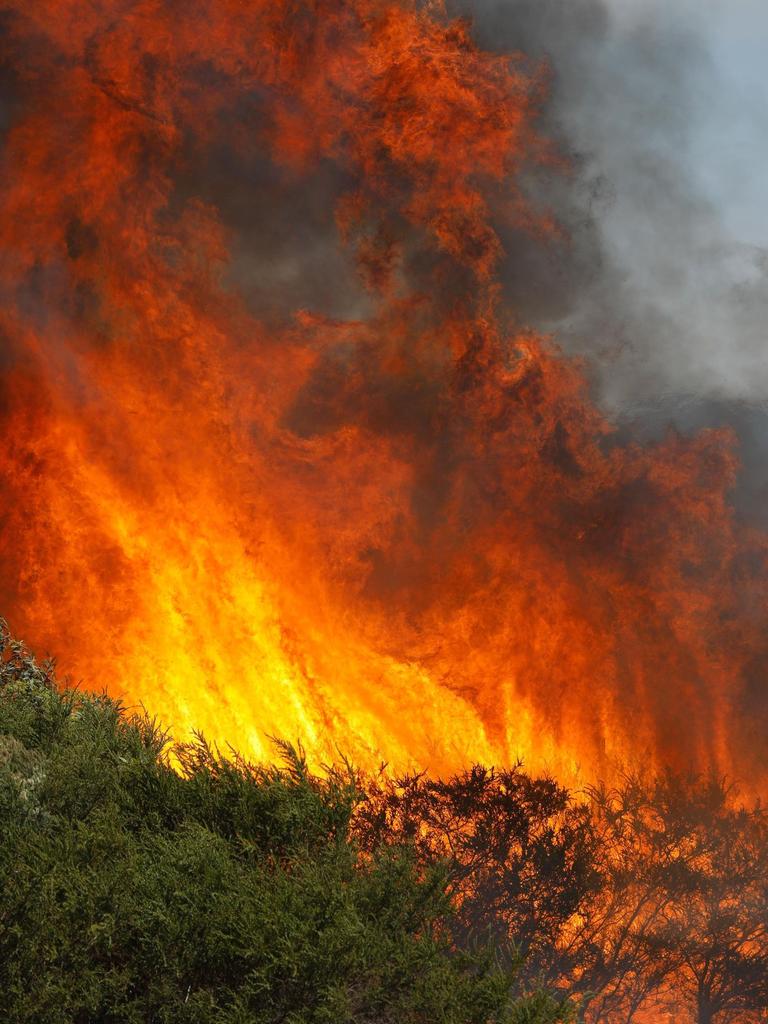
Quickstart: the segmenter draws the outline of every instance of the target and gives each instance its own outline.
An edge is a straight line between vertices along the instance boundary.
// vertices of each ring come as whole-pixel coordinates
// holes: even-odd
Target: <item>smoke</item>
[[[462,0],[452,8],[472,18],[475,36],[484,47],[503,51],[512,48],[549,61],[553,82],[544,120],[572,161],[571,178],[531,184],[541,201],[549,202],[569,235],[565,245],[533,244],[530,238],[506,237],[505,295],[524,320],[553,335],[567,351],[586,356],[598,400],[621,425],[625,436],[646,440],[661,436],[670,425],[688,434],[704,425],[733,427],[738,434],[743,465],[735,497],[742,514],[765,521],[765,497],[768,490],[768,362],[765,358],[768,252],[752,239],[743,241],[734,233],[745,225],[728,216],[739,188],[738,159],[717,166],[718,154],[730,141],[725,126],[743,116],[742,135],[756,124],[749,107],[758,101],[737,90],[711,52],[724,5],[665,4],[582,1],[566,4],[551,0]]]

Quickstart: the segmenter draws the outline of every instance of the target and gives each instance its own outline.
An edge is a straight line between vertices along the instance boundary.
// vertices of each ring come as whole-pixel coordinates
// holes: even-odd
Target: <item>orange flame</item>
[[[546,215],[529,211],[518,183],[522,170],[558,161],[534,127],[547,75],[524,61],[480,52],[465,25],[416,0],[201,1],[193,5],[167,0],[11,0],[3,56],[17,97],[2,154],[0,217],[3,451],[2,610],[27,641],[55,653],[73,677],[145,705],[183,734],[193,726],[256,757],[269,757],[268,734],[302,738],[315,764],[342,751],[366,768],[381,761],[448,772],[473,760],[507,763],[519,756],[566,779],[603,774],[624,758],[715,767],[740,775],[768,763],[748,714],[750,681],[765,650],[765,539],[737,525],[727,499],[737,467],[732,436],[712,430],[646,447],[621,447],[588,396],[582,367],[564,358],[550,341],[509,325],[498,305],[499,222],[542,236],[556,231]],[[212,202],[195,193],[191,168],[225,143],[232,161],[269,163],[269,184],[254,184],[253,207],[284,203],[330,168],[342,186],[328,218],[355,256],[363,283],[356,320],[291,307],[290,286],[278,300],[291,317],[276,318],[237,286],[235,240]],[[306,235],[280,242],[298,253]],[[327,290],[350,286],[327,277]]]

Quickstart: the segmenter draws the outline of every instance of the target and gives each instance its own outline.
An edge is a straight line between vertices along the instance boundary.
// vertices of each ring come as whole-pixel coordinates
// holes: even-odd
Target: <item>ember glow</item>
[[[477,49],[468,24],[449,20],[438,4],[379,0],[200,0],[193,4],[172,0],[6,0],[2,48],[9,96],[2,160],[0,247],[3,470],[0,608],[16,632],[82,684],[141,703],[183,735],[194,727],[255,757],[270,756],[269,735],[302,739],[315,764],[344,752],[359,764],[454,770],[474,760],[549,768],[565,779],[606,775],[620,761],[705,767],[765,779],[768,749],[749,700],[766,655],[766,539],[738,523],[728,500],[738,466],[734,436],[714,429],[644,447],[622,445],[587,393],[586,370],[519,323],[498,297],[503,232],[518,231],[534,245],[567,245],[553,216],[525,199],[524,176],[568,173],[567,164],[536,127],[549,73],[520,55],[496,56]]]

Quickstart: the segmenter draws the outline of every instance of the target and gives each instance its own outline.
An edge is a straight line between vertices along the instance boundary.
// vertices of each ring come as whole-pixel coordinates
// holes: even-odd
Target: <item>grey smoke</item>
[[[768,149],[768,76],[764,76],[762,98],[748,67],[735,74],[737,61],[766,15],[750,0],[726,6],[725,0],[663,4],[650,0],[456,0],[451,10],[471,17],[479,43],[501,51],[512,48],[549,61],[553,71],[552,94],[545,117],[547,127],[573,156],[575,175],[571,182],[538,182],[534,192],[550,204],[571,235],[569,245],[531,252],[530,240],[507,238],[506,296],[522,318],[551,333],[567,351],[587,356],[598,399],[630,436],[656,437],[671,425],[686,432],[704,425],[730,425],[738,432],[745,468],[737,496],[742,512],[766,520],[762,499],[768,487],[768,204],[758,186],[761,164],[750,164]],[[744,39],[733,35],[743,22]]]

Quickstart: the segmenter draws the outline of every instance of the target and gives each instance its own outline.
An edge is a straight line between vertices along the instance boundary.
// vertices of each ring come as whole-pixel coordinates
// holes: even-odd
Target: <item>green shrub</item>
[[[570,1019],[568,1008],[545,996],[514,999],[511,974],[489,948],[460,953],[449,942],[452,913],[444,868],[419,864],[412,847],[387,845],[361,853],[352,836],[351,818],[362,796],[354,773],[344,765],[320,778],[309,773],[301,752],[282,744],[283,766],[252,766],[237,757],[222,757],[202,740],[174,749],[156,722],[128,714],[112,699],[57,689],[51,665],[39,666],[2,626],[0,633],[0,992],[4,1022],[30,1024],[342,1024],[346,1021],[376,1024],[549,1024]]]

